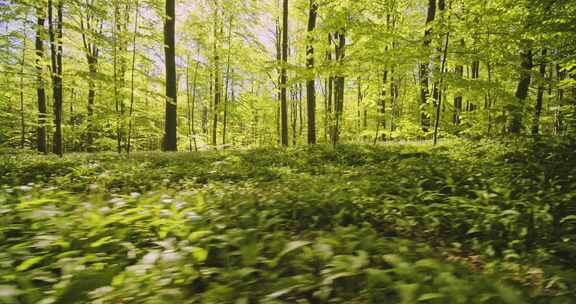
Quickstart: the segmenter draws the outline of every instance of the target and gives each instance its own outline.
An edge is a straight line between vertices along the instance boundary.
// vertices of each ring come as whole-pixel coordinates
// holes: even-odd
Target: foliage
[[[129,157],[105,153],[93,155],[71,154],[61,159],[22,153],[6,154],[0,158],[0,278],[0,302],[11,303],[411,303],[570,303],[576,299],[576,271],[573,267],[576,234],[575,168],[565,165],[576,162],[574,141],[560,140],[455,142],[435,147],[424,144],[377,146],[319,146],[286,150],[270,148],[239,151],[188,153],[136,153]]]

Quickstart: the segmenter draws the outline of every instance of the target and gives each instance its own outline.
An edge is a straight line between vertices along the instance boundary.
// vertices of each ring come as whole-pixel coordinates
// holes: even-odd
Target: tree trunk
[[[288,146],[288,120],[287,97],[287,73],[286,68],[288,56],[288,0],[283,0],[283,15],[282,38],[282,51],[280,81],[281,93],[281,101],[280,105],[281,117],[281,142],[282,146]]]
[[[539,133],[540,117],[542,109],[543,98],[544,92],[544,82],[546,74],[546,65],[545,61],[547,50],[543,48],[542,52],[542,56],[539,71],[541,78],[538,87],[535,109],[532,126],[532,135],[538,135]]]
[[[382,85],[378,107],[379,113],[377,120],[377,131],[379,131],[380,127],[379,128],[380,125],[385,132],[386,129],[386,123],[385,119],[386,109],[386,88],[388,80],[388,70],[384,68],[382,80]],[[375,136],[375,140],[377,140],[379,136],[382,141],[385,140],[385,135],[384,133],[381,135],[377,133]]]
[[[337,76],[335,78],[335,94],[334,103],[335,115],[334,134],[332,143],[334,147],[338,143],[340,135],[341,130],[344,98],[344,91],[345,79],[342,71],[339,71]],[[343,64],[342,62],[345,56],[345,48],[346,40],[344,30],[342,30],[336,34],[337,42],[335,46],[335,56],[339,66]]]
[[[441,92],[443,91],[444,79],[444,75],[448,49],[450,32],[447,32],[446,35],[441,66],[440,71],[440,80],[438,86],[439,86],[438,91]],[[441,110],[443,94],[439,92],[438,96],[438,100],[436,110],[434,129],[433,140],[433,145],[436,145],[438,141],[438,130],[439,130]]]
[[[517,86],[515,95],[517,104],[514,108],[511,114],[511,120],[509,128],[509,133],[517,135],[521,133],[522,127],[522,119],[523,113],[524,103],[527,97],[531,79],[530,71],[532,67],[532,51],[528,46],[521,54],[521,67],[520,78]]]
[[[426,109],[427,102],[429,94],[428,81],[429,79],[428,56],[426,56],[426,62],[421,63],[419,68],[420,90],[420,120],[422,129],[425,133],[430,126],[430,119]],[[429,0],[428,5],[426,24],[426,27],[424,35],[423,45],[425,49],[425,53],[427,53],[432,39],[432,32],[431,23],[435,20],[436,6],[436,0]]]
[[[217,130],[219,115],[219,111],[221,95],[220,78],[220,72],[218,48],[218,4],[215,0],[214,15],[213,44],[214,66],[214,90],[213,115],[213,125],[212,130],[211,145],[216,147],[217,143]]]
[[[455,109],[453,117],[453,123],[458,126],[461,122],[460,116],[462,111],[462,105],[463,99],[462,95],[458,94],[454,96],[454,107]],[[457,65],[455,69],[455,72],[458,78],[462,78],[463,76],[464,67],[461,65]]]
[[[223,119],[222,142],[223,147],[226,143],[226,134],[228,114],[228,94],[230,78],[230,63],[231,47],[232,27],[233,19],[231,15],[229,20],[228,37],[228,48],[227,53],[226,74],[224,100]]]
[[[557,87],[557,100],[556,109],[554,112],[554,135],[560,135],[562,131],[563,127],[563,119],[561,109],[563,103],[564,95],[564,89],[561,87]],[[561,82],[565,77],[565,71],[561,68],[560,64],[555,64],[555,68],[557,76],[556,82]]]
[[[37,7],[37,22],[35,46],[36,58],[36,62],[35,62],[37,73],[37,92],[38,114],[37,141],[37,150],[42,153],[47,153],[46,138],[46,123],[47,113],[46,96],[43,75],[43,63],[42,63],[44,54],[43,45],[43,36],[45,20],[44,17],[44,11],[42,7]]]
[[[164,150],[167,151],[177,151],[177,97],[176,74],[175,51],[175,0],[166,0],[166,16],[164,28],[165,61],[166,77],[166,90],[165,127]]]
[[[21,131],[21,140],[20,145],[21,149],[24,149],[25,143],[25,138],[26,128],[25,121],[24,98],[24,71],[25,59],[27,44],[26,25],[24,25],[23,32],[22,56],[21,58],[20,81],[20,109]],[[27,15],[24,21],[27,22]]]
[[[54,21],[52,0],[48,0],[49,33],[51,48],[51,62],[52,70],[53,92],[54,104],[53,102],[54,114],[54,121],[55,129],[53,137],[53,153],[62,156],[63,154],[62,139],[62,106],[63,102],[62,85],[62,47],[63,25],[63,0],[58,0],[56,5],[57,15],[56,28],[54,28]]]
[[[95,132],[93,115],[94,116],[95,87],[94,78],[97,72],[96,63],[97,65],[97,59],[91,54],[87,54],[87,58],[89,69],[90,78],[88,82],[89,89],[88,90],[87,120],[88,122],[86,138],[86,145],[89,152],[92,148],[93,138]]]
[[[126,151],[128,155],[131,151],[131,142],[132,134],[133,120],[132,120],[135,95],[135,85],[134,78],[135,74],[136,52],[136,48],[137,32],[139,24],[138,25],[139,13],[139,2],[135,0],[135,14],[133,34],[132,47],[131,77],[131,90],[130,99],[129,114],[128,121],[129,119],[128,133],[126,145]]]
[[[315,84],[315,76],[313,72],[314,66],[314,55],[313,36],[313,32],[316,26],[317,12],[317,5],[316,0],[310,0],[310,4],[308,22],[308,43],[306,53],[307,67],[312,75],[310,75],[311,79],[308,79],[306,83],[307,107],[307,118],[308,144],[312,145],[316,143],[316,107]]]
[[[94,106],[96,91],[95,80],[98,69],[98,62],[99,50],[93,37],[100,33],[98,32],[98,28],[102,29],[102,21],[99,21],[98,17],[91,12],[92,7],[85,7],[86,13],[81,15],[80,26],[82,31],[81,35],[89,72],[88,87],[87,122],[86,146],[89,151],[92,150],[93,137],[96,132],[94,125]],[[88,31],[89,35],[86,34]]]

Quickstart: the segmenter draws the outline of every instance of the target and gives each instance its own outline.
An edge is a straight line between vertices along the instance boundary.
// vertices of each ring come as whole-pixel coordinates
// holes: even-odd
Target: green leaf
[[[202,263],[202,262],[206,261],[208,255],[208,251],[205,249],[198,247],[192,247],[190,250],[194,259],[198,262]]]
[[[300,248],[308,245],[312,243],[308,241],[293,241],[288,243],[287,243],[284,248],[279,254],[276,258],[279,259],[285,255],[291,252]]]
[[[562,224],[569,221],[576,221],[576,215],[570,215],[568,216],[567,216],[561,219],[560,223],[562,223]]]
[[[422,302],[434,299],[443,298],[444,296],[443,294],[439,293],[425,293],[427,294],[422,294],[417,300],[418,302]]]
[[[188,240],[192,242],[195,242],[211,234],[211,231],[205,230],[201,230],[199,231],[195,231],[189,234],[191,235],[188,236]]]
[[[23,262],[17,267],[16,266],[16,271],[25,271],[29,269],[40,262],[44,259],[44,256],[37,256],[39,257],[34,257],[26,260]]]
[[[107,236],[102,238],[90,244],[91,249],[92,248],[96,248],[108,243],[110,243],[110,240],[112,240],[112,238],[111,236]]]

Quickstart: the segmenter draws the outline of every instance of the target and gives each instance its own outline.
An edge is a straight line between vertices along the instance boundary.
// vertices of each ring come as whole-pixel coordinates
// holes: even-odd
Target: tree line
[[[566,0],[476,0],[468,1],[446,0],[355,0],[264,0],[258,1],[208,0],[204,1],[146,0],[21,0],[5,1],[0,19],[4,28],[0,49],[2,76],[0,145],[34,149],[42,153],[113,150],[126,154],[134,150],[197,150],[202,148],[256,145],[288,145],[349,142],[376,143],[389,140],[438,139],[462,136],[474,138],[527,135],[567,136],[576,132],[576,3]]]

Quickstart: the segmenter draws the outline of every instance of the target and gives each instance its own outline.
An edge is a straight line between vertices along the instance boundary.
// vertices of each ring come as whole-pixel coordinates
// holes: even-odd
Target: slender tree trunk
[[[538,135],[539,133],[540,117],[542,109],[543,98],[544,92],[544,81],[546,74],[546,66],[545,59],[547,54],[547,50],[543,48],[542,52],[542,56],[539,71],[541,78],[538,87],[535,109],[532,126],[532,135]]]
[[[486,96],[488,105],[487,111],[488,113],[487,125],[488,123],[487,136],[489,137],[491,136],[492,128],[492,108],[494,104],[493,105],[492,94],[492,65],[490,61],[486,61],[487,66],[488,82],[489,88]]]
[[[398,87],[394,69],[392,69],[391,74],[392,74],[390,82],[391,105],[392,109],[391,108],[390,128],[390,132],[394,131],[396,127],[395,126],[396,122],[395,121],[397,115],[398,117],[398,107],[397,103],[398,95]]]
[[[425,133],[430,126],[430,119],[426,109],[427,102],[429,94],[429,90],[428,85],[429,79],[428,56],[426,56],[426,62],[421,63],[419,71],[420,85],[420,120],[422,129]],[[428,5],[426,24],[426,29],[424,35],[423,45],[427,55],[432,39],[432,32],[431,23],[435,20],[436,6],[436,0],[429,0]]]
[[[93,138],[95,132],[94,121],[94,109],[95,93],[96,86],[95,88],[94,78],[97,72],[96,66],[97,62],[92,54],[87,54],[90,78],[88,82],[88,95],[87,116],[88,124],[87,129],[86,140],[86,144],[88,151],[92,150]]]
[[[363,131],[361,125],[362,118],[361,109],[363,96],[362,94],[361,79],[359,76],[357,79],[357,132],[360,133]]]
[[[381,125],[384,132],[386,129],[386,122],[385,118],[386,110],[386,101],[387,95],[386,90],[388,79],[388,70],[384,69],[382,81],[382,86],[378,108],[379,110],[379,114],[376,124]],[[385,134],[381,134],[381,140],[385,140]],[[376,134],[377,139],[379,134]],[[379,127],[377,127],[377,130],[379,130]]]
[[[438,91],[443,91],[444,79],[444,75],[448,49],[450,32],[446,33],[445,43],[442,60],[440,72],[440,78]],[[440,119],[442,102],[443,94],[439,94],[438,102],[436,110],[433,139],[433,145],[436,145],[438,140],[438,131],[440,123]]]
[[[122,147],[121,126],[120,103],[120,99],[118,85],[118,47],[120,27],[119,24],[120,14],[118,4],[116,0],[114,3],[114,14],[113,37],[114,42],[113,47],[113,81],[114,93],[115,109],[117,116],[116,126],[117,144],[117,152],[121,154]]]
[[[200,62],[198,61],[197,60],[193,79],[192,96],[191,107],[189,117],[189,129],[191,133],[194,145],[194,149],[196,153],[198,151],[196,135],[195,127],[194,122],[196,103],[196,97],[197,79],[198,69]]]
[[[177,151],[177,93],[176,74],[175,51],[175,0],[166,0],[166,16],[164,28],[165,61],[166,75],[166,115],[164,146],[164,151]]]
[[[564,89],[561,87],[557,87],[557,102],[556,109],[554,112],[554,135],[561,135],[563,127],[563,123],[561,107],[563,102],[564,96]],[[557,82],[561,82],[565,77],[565,71],[561,69],[561,65],[556,63],[555,68],[557,76]]]
[[[131,91],[130,95],[129,118],[128,116],[129,123],[127,140],[126,147],[126,151],[129,155],[131,151],[131,143],[133,128],[133,111],[135,95],[135,80],[134,82],[135,74],[136,53],[137,33],[139,22],[139,2],[135,0],[135,13],[133,34],[132,47],[131,77]]]
[[[532,53],[531,48],[527,47],[521,54],[521,72],[519,81],[516,90],[515,96],[517,100],[517,106],[513,110],[511,114],[511,120],[509,128],[509,133],[514,134],[520,134],[522,129],[522,119],[523,113],[524,103],[527,97],[531,79],[530,71],[532,67]]]
[[[222,142],[223,147],[226,143],[226,134],[228,114],[228,94],[230,78],[230,64],[231,46],[232,28],[233,18],[231,15],[229,20],[228,37],[228,48],[227,53],[226,74],[224,100],[223,119]]]
[[[25,121],[24,98],[24,73],[25,57],[27,45],[26,25],[24,25],[23,34],[22,55],[21,59],[20,80],[20,109],[21,131],[21,140],[20,145],[21,149],[24,149],[25,143],[25,138],[26,128]],[[25,24],[27,19],[27,15],[25,18]]]
[[[277,97],[277,101],[275,114],[275,118],[277,138],[277,144],[281,144],[282,131],[281,130],[281,115],[280,106],[282,97],[281,84],[281,67],[279,66],[282,60],[282,45],[281,30],[279,18],[277,17],[275,27],[275,36],[276,58],[276,62],[278,66],[277,69],[278,75],[276,85],[277,93],[276,91]],[[252,90],[253,88],[253,82],[252,84]],[[278,7],[278,0],[277,5]]]
[[[86,13],[81,15],[80,24],[82,32],[81,35],[89,72],[88,87],[87,121],[88,120],[86,139],[86,145],[88,150],[92,150],[93,138],[95,133],[94,120],[94,106],[96,91],[95,80],[98,69],[98,61],[99,51],[93,38],[92,35],[99,34],[98,29],[102,27],[102,21],[99,21],[97,17],[90,12],[91,8],[86,6]],[[87,35],[89,32],[90,36]]]
[[[316,26],[317,12],[317,5],[316,0],[310,0],[310,3],[307,32],[308,30],[308,43],[306,51],[306,64],[308,69],[311,74],[306,82],[307,108],[307,118],[308,144],[312,145],[316,143],[316,105],[315,86],[314,63],[314,59],[313,32]]]
[[[130,2],[126,2],[123,17],[120,11],[119,3],[115,1],[114,10],[114,22],[113,33],[114,37],[113,54],[114,87],[115,107],[117,117],[116,126],[117,152],[121,154],[123,147],[123,143],[125,135],[125,96],[124,89],[126,86],[126,81],[125,77],[126,71],[126,61],[123,53],[128,49],[126,37],[128,32],[129,14],[129,10]]]
[[[211,143],[215,148],[217,145],[217,134],[220,104],[221,95],[220,78],[220,72],[218,46],[218,17],[218,3],[219,2],[215,1],[214,16],[213,44],[214,64],[214,91],[213,114],[213,122]]]
[[[193,142],[192,137],[193,133],[192,132],[192,110],[190,92],[190,78],[189,80],[190,74],[190,57],[188,54],[186,65],[186,91],[187,111],[187,115],[188,137],[188,147],[189,145],[188,151],[192,153],[192,146]],[[198,65],[198,61],[195,69],[195,73]]]
[[[38,114],[37,143],[37,150],[42,153],[47,154],[46,137],[46,125],[47,113],[46,96],[43,75],[43,59],[44,55],[43,38],[45,19],[44,7],[37,7],[37,22],[35,46],[36,58],[35,64],[37,72],[37,92]]]
[[[51,48],[52,82],[53,80],[53,95],[54,101],[53,105],[54,111],[54,119],[55,131],[53,137],[53,147],[52,152],[60,156],[63,156],[62,137],[62,106],[63,102],[62,85],[62,47],[63,25],[63,0],[58,0],[57,5],[56,3],[57,15],[56,28],[54,28],[53,5],[52,0],[48,0],[49,33]]]
[[[345,80],[344,76],[341,70],[335,78],[335,99],[334,97],[335,115],[334,134],[332,143],[334,147],[338,143],[340,135],[342,125],[342,121],[344,98],[344,90]],[[340,30],[342,31],[337,33],[337,42],[335,50],[336,59],[340,67],[343,63],[343,60],[345,56],[345,47],[346,41],[345,34],[344,30]]]
[[[303,133],[304,124],[303,115],[303,96],[304,98],[303,91],[303,87],[302,83],[298,83],[298,105],[299,125],[299,131],[298,136],[301,137]]]
[[[453,117],[453,122],[455,125],[459,125],[461,121],[460,117],[462,110],[462,106],[463,98],[461,94],[458,94],[454,96],[454,105],[455,111]],[[461,78],[463,77],[463,72],[464,68],[461,64],[455,67],[455,72],[458,77]]]
[[[281,112],[281,142],[282,146],[288,146],[288,121],[287,98],[287,73],[286,68],[288,56],[288,0],[283,0],[283,15],[282,38],[282,63],[280,76],[281,96],[280,110]]]

